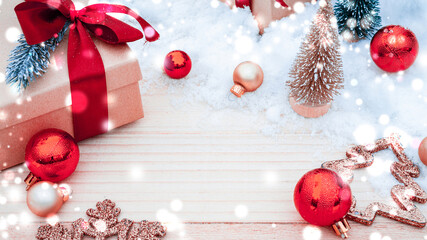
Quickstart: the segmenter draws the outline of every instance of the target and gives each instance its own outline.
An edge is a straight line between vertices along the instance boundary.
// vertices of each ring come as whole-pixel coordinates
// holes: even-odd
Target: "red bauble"
[[[76,169],[79,159],[79,149],[77,143],[71,135],[64,131],[57,129],[45,129],[34,135],[27,144],[25,154],[25,162],[30,171],[38,178],[44,181],[58,182],[70,176]]]
[[[370,50],[371,57],[378,67],[387,72],[396,72],[408,69],[414,62],[418,54],[419,46],[417,39],[413,32],[398,25],[391,25],[382,28],[375,34],[371,41]]]
[[[294,203],[297,210],[304,219],[311,224],[319,226],[329,226],[337,222],[347,214],[352,204],[352,197],[351,190],[348,184],[342,180],[337,173],[328,169],[319,168],[308,172],[300,179],[295,188],[294,193]]]
[[[164,70],[166,74],[170,77],[174,79],[179,79],[183,78],[188,75],[191,69],[192,65],[192,63],[190,57],[183,51],[179,50],[175,50],[167,54],[167,55],[164,61]]]

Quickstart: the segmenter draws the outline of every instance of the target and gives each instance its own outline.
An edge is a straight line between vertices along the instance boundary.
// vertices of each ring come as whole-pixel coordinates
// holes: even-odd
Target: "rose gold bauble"
[[[55,184],[51,182],[46,181],[42,181],[35,184],[28,190],[27,195],[27,205],[30,210],[36,215],[42,217],[48,217],[57,213],[63,204],[69,197],[69,190],[64,187],[59,187]]]
[[[427,137],[423,139],[419,147],[418,151],[419,157],[422,163],[427,166]]]
[[[246,61],[239,64],[235,69],[233,73],[233,77],[234,85],[230,91],[239,98],[246,92],[252,92],[259,88],[263,82],[264,75],[263,71],[259,65],[250,61]]]
[[[320,117],[326,114],[329,110],[331,106],[331,103],[323,104],[301,104],[296,101],[293,97],[289,97],[289,101],[292,108],[296,113],[304,117],[309,118],[315,118]]]

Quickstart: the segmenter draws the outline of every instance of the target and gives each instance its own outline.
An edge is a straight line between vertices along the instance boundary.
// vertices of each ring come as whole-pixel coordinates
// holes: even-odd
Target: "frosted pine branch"
[[[379,0],[338,0],[335,5],[334,9],[337,19],[338,29],[340,34],[342,34],[345,39],[349,41],[357,41],[364,38],[371,38],[381,26],[381,18],[379,14],[380,13],[379,4]]]
[[[6,83],[10,85],[16,85],[19,91],[25,88],[38,77],[44,74],[47,70],[49,64],[50,52],[53,52],[62,40],[67,30],[68,30],[69,23],[68,21],[57,35],[42,43],[33,45],[28,44],[23,33],[18,40],[18,45],[10,53],[8,61],[9,63],[6,69]]]

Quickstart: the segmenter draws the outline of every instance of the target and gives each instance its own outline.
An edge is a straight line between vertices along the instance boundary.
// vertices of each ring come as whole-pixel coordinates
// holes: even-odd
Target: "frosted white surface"
[[[427,135],[427,48],[427,32],[424,27],[427,20],[427,5],[423,0],[400,1],[380,0],[381,15],[383,26],[394,24],[401,25],[412,30],[418,38],[420,49],[418,57],[413,66],[406,71],[394,74],[385,73],[372,62],[369,52],[369,39],[354,43],[341,42],[344,67],[345,88],[335,100],[329,113],[323,117],[316,119],[305,119],[293,112],[288,103],[288,90],[285,85],[289,70],[318,5],[306,4],[301,13],[278,21],[268,28],[263,36],[258,35],[258,30],[249,9],[236,9],[232,11],[226,5],[215,0],[167,0],[139,1],[133,0],[125,3],[135,9],[157,29],[161,36],[159,41],[144,45],[140,41],[131,45],[139,57],[144,78],[143,87],[143,95],[155,88],[167,88],[169,92],[183,92],[182,98],[170,97],[170,101],[178,106],[185,103],[204,102],[211,108],[209,112],[220,112],[225,109],[246,112],[254,117],[263,116],[267,120],[256,126],[262,134],[279,137],[285,127],[289,130],[307,128],[314,133],[321,133],[333,143],[342,146],[368,142],[396,131],[402,134],[407,153],[413,161],[419,164],[423,176],[417,181],[427,189],[425,174],[426,168],[419,160],[417,152],[418,143]],[[254,93],[247,93],[240,99],[230,96],[229,91],[233,84],[232,75],[234,68],[241,62],[247,60],[257,62],[263,69],[265,76],[263,85]],[[194,65],[191,72],[184,80],[170,80],[162,71],[163,58],[168,52],[176,49],[187,51]],[[393,178],[387,171],[388,180],[392,185]]]

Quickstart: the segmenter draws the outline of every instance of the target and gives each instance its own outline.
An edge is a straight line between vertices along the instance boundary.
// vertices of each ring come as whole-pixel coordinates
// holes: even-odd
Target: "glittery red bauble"
[[[77,143],[71,135],[64,131],[57,129],[45,129],[34,135],[27,144],[25,152],[25,162],[30,171],[37,177],[44,181],[58,182],[66,178],[72,174],[76,168],[79,160],[79,149]]]
[[[419,48],[418,42],[413,32],[398,25],[391,25],[382,28],[375,34],[371,41],[370,50],[371,57],[378,67],[387,72],[396,72],[408,69],[414,62],[417,56]]]
[[[183,51],[179,50],[175,50],[167,54],[167,55],[164,61],[164,70],[166,74],[170,77],[174,79],[179,79],[183,78],[188,75],[191,69],[192,65],[192,63],[190,57]]]
[[[337,173],[328,169],[319,168],[308,172],[300,179],[295,188],[294,193],[294,203],[297,210],[304,219],[311,224],[319,226],[329,226],[337,222],[347,214],[351,206],[352,200],[351,190],[348,184],[342,180]]]

